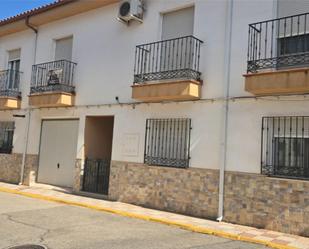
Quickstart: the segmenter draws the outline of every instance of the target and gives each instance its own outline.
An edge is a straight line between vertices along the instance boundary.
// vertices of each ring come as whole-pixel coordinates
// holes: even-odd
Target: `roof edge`
[[[16,15],[11,17],[6,18],[2,20],[0,20],[0,27],[8,24],[22,20],[38,14],[40,14],[49,10],[65,5],[69,3],[75,2],[78,0],[57,0],[57,1],[29,10]]]
[[[29,29],[29,25],[27,23],[36,28],[36,29],[42,25],[63,19],[69,17],[83,13],[98,8],[111,4],[119,2],[121,0],[57,0],[52,3],[27,11],[15,16],[0,21],[0,37],[6,36],[15,33],[23,31]]]

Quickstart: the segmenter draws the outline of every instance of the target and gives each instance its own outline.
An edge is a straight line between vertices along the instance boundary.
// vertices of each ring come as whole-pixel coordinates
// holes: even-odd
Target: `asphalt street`
[[[253,249],[267,249],[264,246],[242,242],[196,233],[165,225],[116,215],[84,208],[66,205],[24,197],[12,194],[0,193],[0,249],[8,248],[12,246],[32,243],[44,245],[49,249],[162,249]]]

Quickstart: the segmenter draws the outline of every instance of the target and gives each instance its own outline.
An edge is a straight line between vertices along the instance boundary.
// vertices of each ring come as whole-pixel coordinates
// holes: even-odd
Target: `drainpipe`
[[[27,121],[25,131],[24,152],[23,150],[22,163],[21,168],[20,181],[19,185],[21,185],[23,184],[24,172],[26,160],[27,148],[28,148],[29,132],[30,128],[31,112],[30,107],[27,112]]]
[[[25,21],[25,25],[34,31],[35,35],[34,47],[34,51],[33,64],[35,64],[36,58],[37,46],[38,30],[38,29],[29,23],[29,20],[30,16],[27,16]]]
[[[26,160],[27,151],[28,147],[29,135],[30,126],[31,116],[31,110],[28,106],[27,111],[27,119],[25,131],[24,152],[23,150],[23,152],[21,169],[20,180],[19,184],[22,185],[23,183],[24,175]],[[29,20],[30,16],[27,16],[25,21],[25,25],[34,31],[35,34],[34,49],[33,64],[35,64],[36,59],[37,43],[38,33],[38,29],[33,26],[29,23]]]
[[[226,34],[225,43],[224,68],[224,80],[223,78],[224,86],[224,104],[223,125],[223,129],[221,147],[221,160],[219,178],[219,195],[218,216],[217,221],[223,221],[224,203],[224,181],[226,164],[227,154],[227,139],[228,131],[229,109],[230,85],[230,75],[231,53],[232,30],[233,12],[233,8],[234,0],[227,0],[227,12],[226,25],[225,36]]]

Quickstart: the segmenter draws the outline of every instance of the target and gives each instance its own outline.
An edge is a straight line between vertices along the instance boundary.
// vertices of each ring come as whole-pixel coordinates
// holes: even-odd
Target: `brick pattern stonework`
[[[21,167],[22,159],[19,154],[0,154],[0,181],[17,184],[20,180],[20,171]]]
[[[20,180],[20,176],[22,160],[22,154],[12,153],[14,154],[0,154],[0,181],[11,183],[18,184]],[[24,174],[24,179],[23,184],[28,185],[30,184],[30,182],[35,180],[36,174],[38,167],[38,157],[37,155],[33,155],[27,154],[26,159]]]
[[[78,192],[82,190],[83,174],[82,160],[80,159],[76,159],[75,164],[74,181],[73,186],[73,190],[74,192]]]
[[[224,219],[229,222],[277,231],[305,236],[309,237],[309,181],[272,178],[257,174],[250,174],[235,172],[227,172],[225,180]]]
[[[213,218],[217,218],[219,175],[219,171],[214,170],[193,168],[183,169],[149,166],[143,164],[112,161],[111,170],[109,193],[111,199],[157,209],[180,213],[198,217]],[[234,172],[226,172],[225,179],[224,214],[224,221],[234,223],[305,236],[309,236],[309,181],[285,179],[271,178],[262,175]]]
[[[193,168],[185,169],[181,169],[164,167],[148,166],[143,164],[133,163],[117,162],[113,161],[111,165],[111,169],[109,194],[111,199],[157,209],[186,214],[198,217],[215,218],[217,214],[218,204],[218,171]]]
[[[215,170],[194,168],[182,169],[164,167],[148,166],[144,164],[112,161],[111,168],[109,190],[109,198],[115,200],[161,210],[170,211],[193,216],[213,219],[217,217],[218,201],[219,171]],[[229,222],[304,236],[309,236],[309,181],[272,178],[261,175],[235,172],[226,172],[225,179],[224,212],[224,221]],[[12,183],[19,183],[20,171],[22,160],[22,154],[0,154],[0,181]],[[36,180],[38,168],[38,155],[27,155],[24,177],[24,184],[28,185]],[[82,161],[77,158],[75,166],[76,171],[73,190],[79,192],[82,186]]]

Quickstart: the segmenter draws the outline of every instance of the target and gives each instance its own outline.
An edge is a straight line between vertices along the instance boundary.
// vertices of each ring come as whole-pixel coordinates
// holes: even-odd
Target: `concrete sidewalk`
[[[281,249],[290,249],[294,248],[309,249],[309,238],[308,238],[271,231],[244,226],[236,225],[222,222],[218,222],[181,215],[167,212],[149,209],[133,205],[117,202],[113,202],[75,195],[73,195],[69,189],[50,187],[40,185],[28,187],[29,186],[21,186],[3,183],[0,182],[0,191],[10,193],[17,194],[39,199],[79,206],[112,213],[124,216],[146,220],[154,222],[158,222],[179,227],[188,230],[196,232],[215,235],[232,239],[262,244],[271,247]]]

